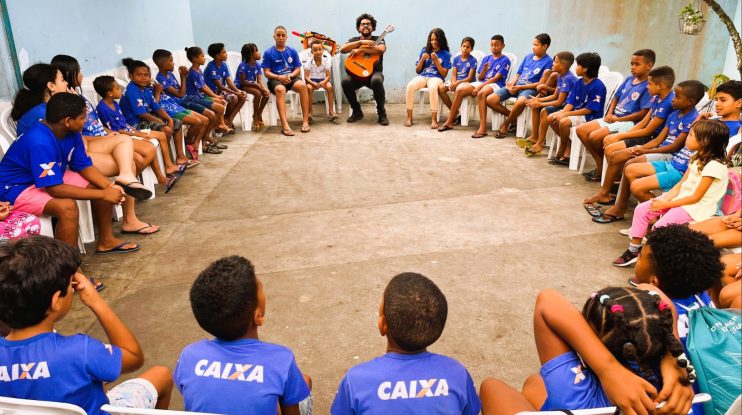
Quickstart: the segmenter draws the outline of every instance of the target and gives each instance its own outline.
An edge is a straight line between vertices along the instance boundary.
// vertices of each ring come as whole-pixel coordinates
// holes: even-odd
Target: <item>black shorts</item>
[[[653,137],[640,137],[638,138],[631,138],[624,140],[627,149],[628,148],[645,144],[653,139]]]
[[[301,78],[297,76],[298,77],[292,77],[290,83],[284,85],[284,84],[280,81],[277,79],[269,79],[267,85],[268,83],[268,88],[271,93],[275,94],[275,90],[276,86],[281,85],[283,85],[286,87],[287,92],[291,90],[294,85],[297,81],[301,80]]]

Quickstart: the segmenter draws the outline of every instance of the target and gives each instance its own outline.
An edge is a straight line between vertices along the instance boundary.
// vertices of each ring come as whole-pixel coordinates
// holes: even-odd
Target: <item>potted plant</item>
[[[679,21],[680,25],[680,30],[682,34],[697,35],[701,30],[705,21],[703,13],[698,9],[695,8],[692,3],[690,3],[682,9],[681,8]]]

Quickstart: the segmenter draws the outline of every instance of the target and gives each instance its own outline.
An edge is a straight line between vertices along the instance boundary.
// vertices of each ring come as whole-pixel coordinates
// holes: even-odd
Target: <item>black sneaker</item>
[[[385,113],[380,113],[378,116],[378,123],[383,126],[388,126],[389,124],[389,122],[386,113],[384,112]]]
[[[629,266],[637,262],[639,254],[639,252],[634,253],[627,249],[622,255],[613,262],[613,266],[624,267]]]
[[[364,118],[363,112],[359,111],[352,111],[352,114],[348,117],[347,122],[350,123],[354,123]]]

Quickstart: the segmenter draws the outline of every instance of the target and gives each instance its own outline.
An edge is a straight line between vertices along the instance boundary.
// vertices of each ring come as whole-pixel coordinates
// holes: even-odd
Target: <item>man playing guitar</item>
[[[369,14],[365,13],[356,19],[356,27],[360,35],[349,39],[347,43],[343,44],[340,49],[340,53],[349,53],[353,55],[357,53],[365,53],[371,55],[381,55],[379,60],[374,66],[372,75],[365,79],[356,78],[346,73],[343,77],[341,84],[343,91],[352,111],[351,115],[347,118],[347,122],[352,123],[362,119],[364,115],[355,93],[362,86],[368,87],[372,90],[377,107],[378,123],[385,126],[389,124],[384,106],[385,98],[385,92],[383,82],[383,55],[387,49],[383,38],[378,45],[376,41],[378,36],[371,36],[376,27],[376,19]]]

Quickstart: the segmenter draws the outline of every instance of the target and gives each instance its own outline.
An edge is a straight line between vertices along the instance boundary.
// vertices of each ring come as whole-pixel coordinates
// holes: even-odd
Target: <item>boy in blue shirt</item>
[[[491,37],[490,44],[491,55],[485,56],[479,64],[478,70],[475,82],[467,83],[461,85],[457,88],[448,118],[444,124],[438,130],[442,132],[452,128],[457,119],[458,111],[463,100],[471,96],[475,97],[478,104],[478,109],[480,116],[480,130],[485,132],[481,134],[475,133],[471,138],[480,138],[486,136],[486,97],[503,87],[510,71],[511,65],[510,59],[501,52],[505,46],[503,35],[495,35]],[[481,114],[485,114],[484,121],[482,122]]]
[[[97,252],[132,252],[140,249],[139,245],[122,241],[113,236],[111,222],[113,205],[122,203],[124,194],[120,185],[112,183],[93,165],[91,158],[87,155],[81,132],[86,120],[86,104],[83,98],[75,94],[59,92],[53,95],[47,103],[45,120],[32,127],[12,144],[0,162],[0,200],[9,201],[16,209],[39,216],[48,215],[59,219],[55,232],[56,238],[76,247],[78,236],[78,212],[75,200],[90,200],[99,233]]]
[[[169,370],[164,367],[153,367],[136,378],[126,381],[105,393],[103,382],[114,382],[123,373],[132,372],[140,368],[144,361],[144,355],[135,337],[97,292],[89,279],[78,271],[82,261],[75,247],[47,237],[35,236],[0,245],[0,319],[12,329],[5,338],[0,338],[0,396],[69,403],[82,407],[89,415],[105,415],[100,406],[110,403],[115,406],[151,409],[156,408],[167,409],[172,388],[172,381]],[[107,336],[110,345],[83,334],[64,336],[54,330],[55,324],[63,319],[71,309],[74,293],[96,316]]]
[[[651,96],[647,89],[648,83],[648,74],[655,62],[656,57],[655,52],[650,49],[643,49],[633,53],[630,63],[631,76],[627,77],[623,83],[616,91],[612,99],[606,114],[603,118],[579,126],[576,130],[576,134],[596,162],[596,169],[585,175],[586,181],[600,182],[603,163],[604,147],[604,139],[608,134],[628,131],[648,113],[651,106]]]
[[[526,156],[533,156],[538,154],[543,150],[543,146],[548,128],[547,121],[548,115],[562,109],[578,78],[569,70],[574,61],[574,55],[570,52],[564,51],[559,53],[554,57],[553,66],[553,74],[557,75],[556,87],[552,95],[541,97],[532,97],[527,100],[526,105],[532,110],[532,132],[531,136],[524,139],[517,139],[515,143],[524,148]]]
[[[195,280],[190,292],[191,307],[200,327],[216,337],[212,340],[203,340],[185,347],[181,353],[174,374],[175,383],[182,395],[187,411],[233,414],[275,415],[279,406],[281,414],[311,414],[310,378],[301,374],[292,351],[284,346],[263,342],[258,339],[258,327],[264,323],[266,303],[262,282],[256,277],[253,266],[247,259],[237,256],[230,256],[219,259],[207,267]]]
[[[234,132],[234,127],[233,120],[240,110],[246,101],[247,93],[236,87],[231,78],[227,62],[228,55],[223,43],[213,43],[207,49],[209,56],[211,56],[213,60],[207,64],[204,73],[204,78],[206,83],[213,92],[220,95],[226,100],[227,104],[225,117],[225,122]]]
[[[394,277],[386,287],[379,309],[378,327],[381,335],[387,337],[387,354],[349,369],[340,384],[330,411],[331,415],[416,414],[442,413],[474,415],[479,413],[481,406],[472,378],[464,366],[452,358],[428,352],[427,348],[439,338],[445,325],[448,310],[445,296],[433,282],[424,276],[416,273],[403,273]]]
[[[589,205],[596,208],[595,203],[603,205],[617,202],[609,193],[616,179],[622,180],[621,177],[625,164],[634,157],[631,153],[631,148],[641,146],[662,133],[667,118],[673,111],[672,102],[675,96],[673,90],[675,78],[673,69],[667,66],[662,66],[653,69],[649,72],[647,90],[651,96],[650,103],[650,109],[641,121],[635,125],[628,131],[608,135],[603,141],[605,148],[605,157],[608,163],[605,173],[605,177],[599,191],[583,201],[584,205]],[[597,223],[607,223],[598,218]],[[628,192],[628,184],[622,190]],[[622,197],[629,197],[627,193]]]
[[[602,117],[603,113],[606,91],[605,85],[597,77],[602,58],[596,53],[584,53],[577,56],[576,61],[577,65],[576,70],[577,76],[581,78],[575,84],[567,99],[566,105],[562,109],[547,116],[547,120],[560,139],[559,148],[555,157],[549,160],[549,164],[568,166],[571,147],[570,132],[571,128]]]
[[[737,80],[730,80],[721,84],[716,88],[715,101],[715,108],[716,114],[720,119],[729,129],[730,133],[730,137],[737,135],[740,129],[740,111],[742,107],[742,82]],[[700,115],[704,118],[709,118],[712,114],[708,113],[704,113]]]
[[[308,115],[310,102],[306,84],[301,79],[300,74],[302,65],[298,54],[296,50],[286,45],[287,31],[283,26],[277,26],[274,30],[275,45],[264,51],[261,66],[267,80],[268,90],[276,96],[276,105],[281,124],[281,133],[286,136],[295,136],[287,121],[285,99],[287,91],[294,91],[299,93],[302,113],[302,123],[301,132],[305,133],[310,131]]]
[[[658,189],[668,191],[681,179],[686,170],[691,153],[684,147],[686,139],[692,124],[698,117],[698,113],[695,107],[705,94],[705,87],[701,82],[694,80],[680,82],[675,88],[672,103],[673,112],[668,116],[662,131],[658,136],[642,145],[629,148],[629,153],[632,159],[627,162],[624,169],[624,175],[625,185],[618,196],[615,204],[592,221],[599,223],[607,223],[624,219],[624,214],[628,206],[628,201],[632,193],[641,203],[655,197],[651,192]]]
[[[486,104],[495,111],[507,117],[494,136],[497,138],[505,138],[510,131],[509,126],[514,123],[525,108],[526,100],[537,93],[537,86],[545,82],[549,77],[553,62],[547,51],[551,42],[550,36],[544,32],[536,36],[532,44],[532,53],[526,56],[521,63],[515,76],[508,82],[506,86],[487,98]],[[503,103],[510,98],[517,98],[512,110],[508,110]]]

